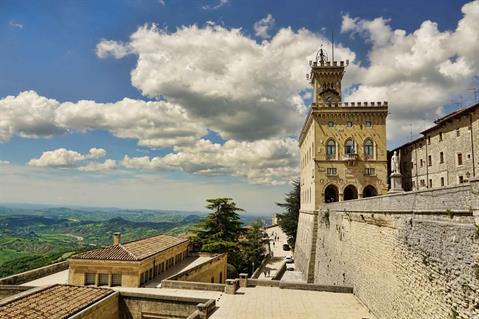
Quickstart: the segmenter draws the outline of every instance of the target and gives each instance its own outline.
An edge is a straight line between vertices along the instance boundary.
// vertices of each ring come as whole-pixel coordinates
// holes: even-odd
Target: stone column
[[[228,279],[226,280],[225,293],[228,294],[235,294],[235,293],[238,288],[238,284],[239,280],[237,279]]]
[[[240,273],[240,287],[247,287],[248,285],[248,274],[246,273]]]

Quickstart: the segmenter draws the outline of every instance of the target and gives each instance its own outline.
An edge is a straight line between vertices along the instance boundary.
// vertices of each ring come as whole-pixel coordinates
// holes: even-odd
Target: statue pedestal
[[[390,176],[390,183],[391,187],[388,193],[391,193],[404,192],[403,188],[402,187],[402,177],[401,173],[392,173]]]

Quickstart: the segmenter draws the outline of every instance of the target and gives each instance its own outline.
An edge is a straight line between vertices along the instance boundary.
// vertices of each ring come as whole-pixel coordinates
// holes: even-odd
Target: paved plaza
[[[374,319],[365,306],[360,303],[353,294],[298,290],[288,289],[282,289],[274,287],[258,287],[240,288],[236,295],[232,295],[222,294],[217,304],[218,308],[210,318],[215,319],[251,319],[255,318],[288,319],[306,319],[310,318],[321,319],[364,319],[362,318]]]

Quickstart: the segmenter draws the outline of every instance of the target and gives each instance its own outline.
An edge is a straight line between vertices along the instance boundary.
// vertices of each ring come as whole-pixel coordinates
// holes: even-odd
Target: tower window
[[[369,139],[367,139],[364,144],[364,153],[365,157],[370,158],[372,158],[374,153],[374,146],[373,142]]]
[[[460,135],[460,130],[458,127],[456,130],[456,136],[459,137]]]
[[[428,166],[432,166],[432,157],[430,154],[428,157]]]
[[[329,121],[328,123],[328,127],[334,127],[334,125],[333,121]]]
[[[445,181],[444,177],[441,177],[441,186],[445,186]]]
[[[457,156],[457,165],[462,165],[463,163],[462,153],[458,153]]]
[[[443,133],[441,132],[439,132],[439,141],[442,141],[443,139]]]
[[[440,152],[440,162],[441,164],[444,163],[444,153],[442,152]]]
[[[352,121],[348,121],[347,123],[347,127],[352,127],[353,126]]]
[[[329,140],[327,143],[327,156],[330,158],[332,158],[336,156],[336,142],[333,140]]]

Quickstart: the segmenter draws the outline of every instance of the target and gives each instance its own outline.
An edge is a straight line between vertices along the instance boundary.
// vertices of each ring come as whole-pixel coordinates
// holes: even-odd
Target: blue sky
[[[23,175],[40,181],[19,196],[18,189],[0,190],[0,202],[31,202],[139,207],[174,209],[202,209],[201,197],[229,195],[235,197],[242,206],[258,212],[270,212],[289,187],[287,180],[295,176],[297,159],[293,148],[309,99],[302,64],[307,72],[307,59],[322,42],[327,47],[330,33],[334,31],[338,58],[349,58],[353,62],[347,74],[345,98],[362,100],[387,99],[392,104],[388,137],[391,147],[407,141],[409,132],[424,129],[436,117],[456,107],[455,101],[472,104],[470,87],[477,85],[477,45],[457,50],[464,34],[457,27],[460,20],[470,29],[477,14],[477,1],[246,1],[242,0],[184,1],[1,1],[0,6],[0,100],[12,95],[25,113],[32,114],[29,110],[37,99],[46,98],[54,109],[83,100],[95,101],[91,112],[106,112],[102,103],[111,103],[112,114],[117,102],[130,98],[125,104],[151,101],[159,109],[153,115],[133,116],[127,124],[118,122],[116,115],[105,115],[106,120],[90,125],[92,118],[79,119],[84,106],[80,103],[73,111],[65,106],[50,124],[49,114],[36,123],[47,111],[38,110],[32,118],[13,116],[0,106],[0,116],[7,113],[3,139],[0,117],[0,160],[11,164],[0,165],[0,174],[21,189]],[[102,189],[125,177],[139,188],[180,184],[178,191],[171,190],[164,195],[138,194],[130,201],[116,199],[125,195],[126,190],[112,189],[102,198],[88,190],[93,183]],[[251,59],[250,66],[256,63],[255,56],[263,57],[255,69],[244,71],[251,76],[244,78],[238,70],[214,70],[217,65],[225,67]],[[387,56],[394,56],[415,66],[408,73],[399,65],[389,69]],[[423,88],[429,97],[421,97],[416,101],[403,101],[400,96],[411,95],[410,87]],[[49,193],[43,193],[41,180],[47,176],[59,178]],[[70,178],[78,179],[78,189],[85,197],[75,196],[72,190],[62,190]],[[174,73],[191,60],[192,76]],[[245,151],[252,150],[263,156],[258,162],[244,156]],[[161,100],[172,104],[172,113],[163,114]],[[272,98],[276,104],[264,108],[257,101]],[[272,72],[267,55],[276,63],[279,75]],[[186,131],[176,126],[181,120],[192,124]],[[197,190],[196,198],[182,192],[181,188]],[[207,42],[211,36],[211,50],[195,40],[200,38]],[[139,122],[145,123],[134,132],[127,128]],[[42,159],[44,151],[66,150],[53,154]],[[216,78],[219,73],[229,79],[226,84]],[[171,121],[154,119],[147,116],[166,116]],[[19,95],[26,91],[35,91],[29,98]],[[181,158],[165,158],[169,154],[183,154]],[[89,153],[92,148],[104,150],[96,155]],[[210,140],[211,144],[197,144],[200,139]],[[124,161],[125,155],[142,161]],[[404,30],[404,39],[396,34],[396,30]],[[104,165],[80,169],[92,163]],[[168,115],[183,112],[177,119]],[[170,59],[167,65],[160,61],[165,57]],[[223,191],[230,184],[235,191]],[[421,81],[418,74],[428,74]],[[137,105],[139,111],[149,106]],[[138,30],[147,24],[145,32]],[[183,25],[187,31],[178,32]],[[421,55],[429,47],[434,49]],[[280,39],[287,44],[278,45]],[[254,94],[247,92],[259,88]]]

